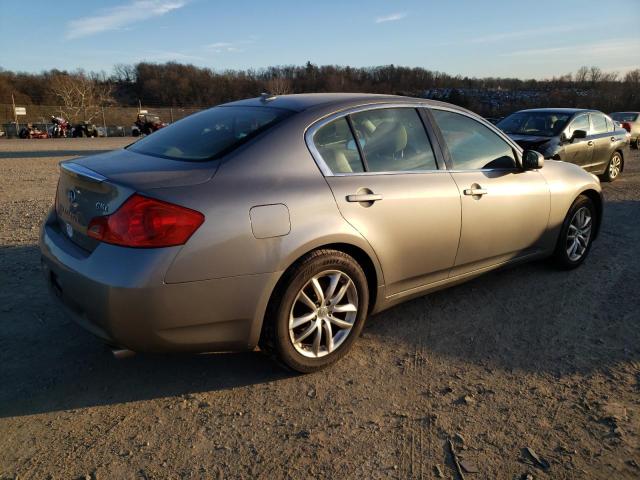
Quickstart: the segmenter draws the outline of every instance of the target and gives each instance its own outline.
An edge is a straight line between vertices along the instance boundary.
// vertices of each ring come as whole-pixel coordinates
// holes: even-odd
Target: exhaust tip
[[[118,360],[127,358],[132,357],[137,353],[133,351],[126,349],[112,349],[112,353],[114,357],[114,358],[119,359]]]

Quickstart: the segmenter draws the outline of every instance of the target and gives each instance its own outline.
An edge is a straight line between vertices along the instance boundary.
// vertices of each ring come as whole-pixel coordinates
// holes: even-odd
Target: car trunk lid
[[[176,161],[121,150],[84,158],[60,162],[60,176],[56,196],[56,210],[60,231],[75,244],[88,251],[93,251],[100,242],[88,236],[87,231],[90,222],[94,217],[112,214],[135,192],[148,192],[156,188],[187,186],[205,182],[212,178],[217,168],[217,162],[200,163]]]

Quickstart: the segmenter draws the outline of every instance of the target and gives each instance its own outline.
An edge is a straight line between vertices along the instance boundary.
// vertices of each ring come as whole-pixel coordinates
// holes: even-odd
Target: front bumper
[[[195,352],[252,349],[257,344],[266,305],[279,274],[273,273],[169,284],[164,282],[165,274],[181,247],[154,249],[135,249],[101,244],[91,253],[81,249],[66,238],[54,221],[54,214],[50,214],[41,231],[40,246],[43,270],[52,294],[77,323],[112,345],[142,352],[190,351]]]

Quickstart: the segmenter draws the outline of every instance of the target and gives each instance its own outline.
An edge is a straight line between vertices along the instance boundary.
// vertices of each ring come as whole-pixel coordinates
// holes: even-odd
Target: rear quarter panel
[[[167,284],[283,271],[298,258],[314,248],[332,243],[349,243],[366,251],[378,269],[378,279],[382,278],[374,253],[365,239],[344,220],[340,214],[329,186],[313,160],[304,141],[304,128],[316,117],[302,111],[223,161],[215,177],[207,183],[187,188],[159,189],[153,192],[155,196],[187,206],[205,213],[205,222],[177,255],[165,278]],[[284,205],[289,212],[290,230],[288,234],[257,239],[252,228],[250,213],[252,208],[263,205]]]

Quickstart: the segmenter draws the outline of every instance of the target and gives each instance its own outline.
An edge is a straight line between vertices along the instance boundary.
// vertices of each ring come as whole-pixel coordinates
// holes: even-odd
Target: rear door
[[[411,106],[392,108],[375,107],[332,118],[309,130],[308,140],[332,190],[341,214],[371,244],[380,262],[384,275],[387,296],[447,278],[454,263],[460,232],[460,200],[458,190],[450,174],[439,167],[435,153],[419,112]]]
[[[452,276],[499,264],[515,258],[540,250],[542,237],[547,228],[550,208],[550,194],[546,181],[538,171],[524,171],[517,166],[516,154],[512,146],[493,128],[463,113],[434,107],[429,109],[439,130],[442,143],[446,146],[447,164],[461,196],[462,218],[460,241]]]
[[[595,112],[589,114],[591,122],[591,134],[590,139],[593,143],[593,155],[590,163],[584,167],[588,170],[592,170],[602,173],[608,164],[616,145],[616,137],[613,131],[613,123],[610,129],[606,118],[603,113]]]

